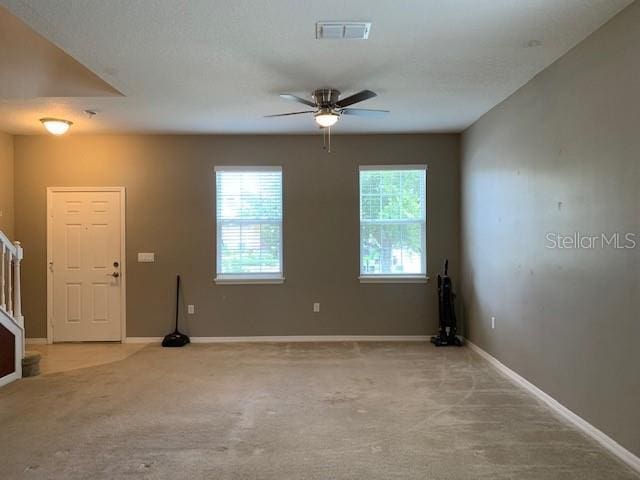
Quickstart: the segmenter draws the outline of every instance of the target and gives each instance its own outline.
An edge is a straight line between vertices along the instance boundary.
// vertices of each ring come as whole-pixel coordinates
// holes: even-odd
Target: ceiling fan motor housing
[[[339,99],[340,91],[333,89],[318,89],[313,92],[312,95],[317,105],[322,109],[329,109],[334,107],[336,103]]]

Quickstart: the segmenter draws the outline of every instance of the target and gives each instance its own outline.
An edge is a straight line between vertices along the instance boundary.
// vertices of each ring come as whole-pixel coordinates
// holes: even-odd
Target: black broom
[[[182,347],[191,342],[188,336],[183,334],[178,331],[179,306],[180,290],[180,276],[177,274],[176,306],[176,316],[175,331],[172,333],[165,336],[162,342],[162,347]]]

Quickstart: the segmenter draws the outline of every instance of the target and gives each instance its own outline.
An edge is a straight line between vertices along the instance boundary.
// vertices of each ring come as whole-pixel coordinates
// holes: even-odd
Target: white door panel
[[[52,193],[51,215],[52,311],[53,341],[121,341],[121,322],[122,318],[121,289],[122,280],[121,273],[121,195],[118,191],[102,192],[84,191],[80,192],[56,191]]]

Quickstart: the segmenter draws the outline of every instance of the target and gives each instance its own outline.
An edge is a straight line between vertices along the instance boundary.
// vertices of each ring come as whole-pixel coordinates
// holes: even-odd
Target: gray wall
[[[290,335],[356,334],[371,335],[431,334],[437,330],[437,301],[435,284],[362,284],[358,283],[359,259],[358,186],[357,168],[359,164],[428,163],[428,272],[434,275],[445,256],[450,256],[455,274],[459,263],[459,135],[402,135],[334,136],[332,154],[321,151],[322,136],[69,136],[65,137],[15,136],[16,235],[24,244],[23,279],[24,307],[28,337],[46,337],[46,186],[125,186],[127,190],[127,336],[159,336],[168,333],[172,323],[175,273],[182,273],[187,301],[196,305],[196,315],[187,316],[187,332],[195,336]],[[215,262],[214,166],[224,164],[249,165],[282,165],[284,174],[284,263],[286,280],[283,285],[214,286]],[[155,251],[156,264],[136,263],[136,252]],[[321,313],[312,313],[312,302],[321,302]]]
[[[470,339],[495,357],[636,454],[640,454],[640,348],[640,246],[627,250],[608,248],[591,250],[547,249],[547,232],[588,234],[632,232],[640,244],[640,4],[636,2],[464,132],[461,175],[463,288]],[[490,316],[496,316],[496,330],[490,329]]]
[[[4,232],[10,239],[13,239],[14,227],[14,164],[13,137],[7,134],[0,133],[0,231]]]

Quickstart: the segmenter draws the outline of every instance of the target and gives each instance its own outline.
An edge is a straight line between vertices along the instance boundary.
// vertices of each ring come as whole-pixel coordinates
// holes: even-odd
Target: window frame
[[[358,181],[358,225],[359,233],[358,237],[359,267],[359,273],[358,280],[362,283],[427,283],[429,279],[427,272],[427,198],[428,166],[425,164],[386,164],[384,165],[359,165],[357,173]],[[422,207],[422,220],[421,224],[422,232],[422,248],[423,254],[421,260],[423,273],[419,274],[399,274],[395,273],[385,274],[381,273],[375,274],[369,274],[363,273],[362,255],[362,201],[361,178],[361,172],[366,171],[383,171],[385,170],[419,170],[424,171],[425,178],[424,189],[424,201]]]
[[[284,284],[284,217],[285,213],[284,208],[284,174],[282,166],[276,165],[242,166],[219,165],[214,167],[214,209],[216,236],[215,246],[216,252],[216,275],[213,281],[217,284],[235,285],[258,284]],[[221,223],[219,222],[217,209],[218,201],[217,176],[217,172],[279,172],[281,177],[280,194],[281,208],[280,229],[280,241],[279,248],[280,268],[280,272],[232,273],[224,273],[220,272],[222,261],[222,252],[220,247],[221,233]],[[266,224],[274,221],[265,221]]]

